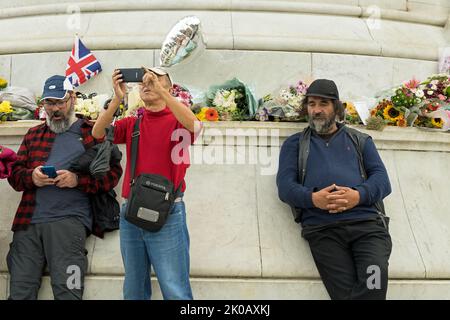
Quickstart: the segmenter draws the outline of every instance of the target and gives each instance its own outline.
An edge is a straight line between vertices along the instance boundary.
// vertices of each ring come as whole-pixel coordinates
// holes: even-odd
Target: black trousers
[[[388,283],[388,261],[391,253],[392,245],[391,238],[387,229],[381,219],[369,221],[356,221],[336,224],[331,226],[319,228],[315,227],[305,227],[302,232],[303,237],[309,242],[310,249],[322,280],[332,300],[355,299],[375,299],[382,300],[386,299]]]
[[[87,250],[85,249],[86,229],[80,220],[75,217],[70,217],[53,222],[28,225],[28,229],[14,232],[13,238],[7,258],[7,263],[10,276],[10,291],[9,300],[33,300],[37,299],[43,273],[47,264],[49,270],[54,298],[58,300],[81,300],[84,289],[84,277],[87,270]]]

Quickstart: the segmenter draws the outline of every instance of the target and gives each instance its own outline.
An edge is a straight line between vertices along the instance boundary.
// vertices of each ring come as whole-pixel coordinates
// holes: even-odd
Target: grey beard
[[[335,116],[334,116],[324,120],[323,119],[317,120],[310,117],[309,120],[309,124],[311,128],[319,134],[327,134],[330,130],[335,121]]]
[[[50,129],[52,131],[57,134],[63,133],[67,131],[70,127],[73,122],[72,121],[72,120],[74,116],[74,108],[71,108],[71,109],[68,114],[65,118],[61,120],[53,121],[47,116],[46,118],[46,122]]]

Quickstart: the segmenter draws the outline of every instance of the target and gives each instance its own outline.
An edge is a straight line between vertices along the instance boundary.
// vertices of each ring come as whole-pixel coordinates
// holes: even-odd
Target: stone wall
[[[302,299],[327,298],[307,245],[300,235],[300,226],[294,223],[289,207],[279,201],[275,184],[279,147],[286,137],[302,129],[305,124],[273,123],[247,123],[224,122],[208,125],[191,150],[191,165],[186,178],[188,186],[185,197],[191,240],[191,276],[196,297],[202,299]],[[408,128],[388,128],[381,132],[365,131],[372,135],[388,171],[393,191],[384,201],[391,220],[390,228],[393,240],[393,249],[390,261],[390,275],[391,283],[389,297],[393,299],[450,299],[450,226],[448,186],[450,167],[450,141],[448,134]],[[123,267],[120,254],[118,232],[112,232],[102,240],[91,236],[88,242],[89,274],[86,287],[86,299],[121,298],[121,287],[123,279]],[[7,279],[5,257],[12,234],[9,229],[20,196],[3,180],[0,185],[0,284],[6,287]],[[30,123],[0,124],[1,143],[16,149]],[[52,297],[47,278],[41,292],[41,298]],[[120,195],[120,186],[116,189]]]
[[[379,91],[414,77],[422,79],[438,71],[438,54],[450,45],[449,18],[450,0],[323,0],[319,1],[199,0],[186,1],[162,0],[105,1],[79,0],[75,8],[70,0],[17,0],[0,2],[0,29],[4,31],[0,40],[0,76],[6,78],[12,85],[30,88],[39,96],[45,78],[55,74],[63,74],[76,31],[101,62],[104,71],[79,89],[85,93],[111,93],[110,75],[116,67],[158,66],[161,43],[171,27],[184,16],[195,14],[201,19],[208,49],[195,60],[171,71],[176,81],[198,92],[236,76],[250,85],[258,98],[280,87],[302,79],[329,78],[337,82],[342,98],[354,100],[372,97]],[[186,199],[191,240],[192,280],[195,297],[201,299],[295,299],[328,298],[319,278],[307,245],[300,235],[300,227],[293,222],[289,208],[278,200],[272,164],[277,165],[278,145],[289,135],[302,129],[305,124],[269,123],[230,123],[210,124],[192,150],[193,163],[188,173]],[[389,298],[424,299],[450,299],[450,231],[448,185],[449,180],[450,140],[448,134],[405,128],[388,128],[381,132],[370,132],[389,171],[393,192],[385,201],[390,218],[393,244]],[[112,232],[102,240],[92,237],[88,240],[89,266],[85,299],[121,299],[123,268],[119,250],[118,232]],[[5,258],[12,235],[9,228],[20,197],[3,179],[0,183],[0,299],[7,297],[8,278]],[[33,123],[19,122],[0,125],[0,143],[16,150],[25,132]],[[214,151],[246,159],[243,163],[223,164],[209,161]],[[279,139],[268,152],[265,147],[271,140],[254,140],[253,132],[279,133]],[[40,298],[52,298],[47,276],[40,293]],[[67,22],[77,18],[73,11],[81,12],[79,29],[68,28]],[[228,144],[223,133],[231,129],[230,137],[242,137]],[[270,162],[250,162],[250,149],[257,158]],[[158,299],[157,283],[153,281]]]

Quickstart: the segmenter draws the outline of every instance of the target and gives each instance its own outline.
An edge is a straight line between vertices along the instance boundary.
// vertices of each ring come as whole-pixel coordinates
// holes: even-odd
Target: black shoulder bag
[[[139,227],[148,231],[155,232],[159,231],[165,223],[175,200],[181,189],[181,184],[175,192],[174,188],[174,184],[165,177],[161,175],[144,173],[135,178],[136,161],[137,157],[140,131],[139,130],[140,118],[138,118],[135,123],[132,135],[131,157],[130,188],[131,188],[125,215],[125,219],[131,223]]]

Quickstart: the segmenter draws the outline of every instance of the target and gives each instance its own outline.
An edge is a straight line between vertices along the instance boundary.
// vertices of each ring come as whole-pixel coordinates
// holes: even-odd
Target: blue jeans
[[[189,235],[187,230],[185,204],[181,201],[175,203],[163,228],[157,232],[150,232],[142,229],[124,219],[126,205],[126,201],[122,206],[120,222],[120,247],[125,270],[125,278],[123,290],[124,300],[149,300],[151,296],[150,268],[153,267],[165,300],[169,299],[193,300],[189,277],[190,264],[189,249]]]

